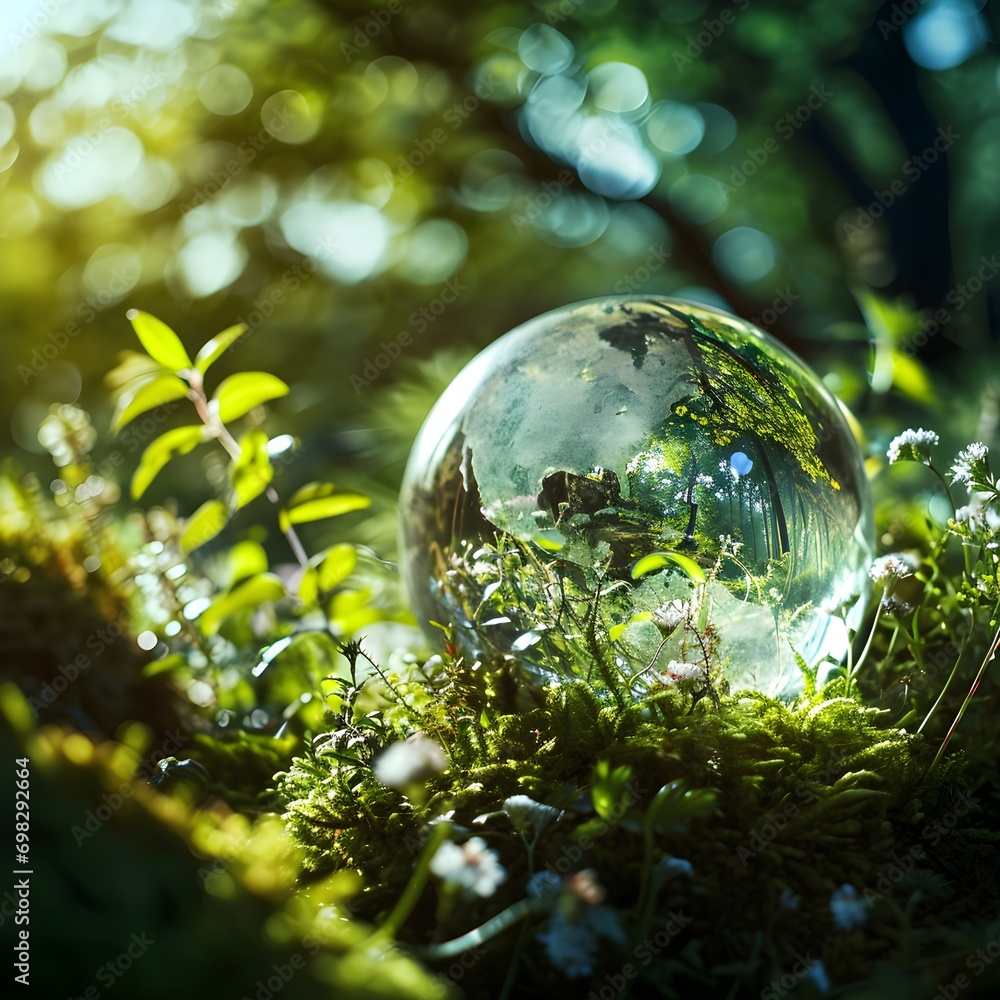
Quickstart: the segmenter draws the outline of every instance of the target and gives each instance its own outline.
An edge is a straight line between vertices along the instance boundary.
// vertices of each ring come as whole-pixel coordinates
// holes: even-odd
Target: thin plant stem
[[[933,704],[918,728],[916,733],[921,733],[937,709],[955,676],[962,659],[968,640],[968,633],[963,640],[956,659],[950,673]]]
[[[439,848],[449,836],[452,825],[445,820],[434,825],[434,830],[423,849],[411,877],[393,909],[385,921],[372,935],[372,939],[394,938],[416,905],[429,879],[431,862]]]
[[[418,955],[430,959],[442,959],[456,956],[495,937],[529,915],[542,912],[552,904],[543,897],[535,899],[522,899],[512,905],[478,927],[452,940],[420,948],[411,949]]]
[[[193,371],[190,376],[188,397],[193,403],[199,417],[234,461],[239,459],[241,454],[240,446],[228,429],[217,416],[209,411],[207,398],[199,372]],[[293,526],[289,525],[282,530],[297,561],[303,570],[309,568],[309,558]],[[271,504],[279,506],[281,502],[277,492],[270,484],[264,492]]]
[[[965,699],[932,762],[931,768],[935,767],[939,761],[973,699],[980,684],[985,671],[994,658],[1000,645],[1000,628],[999,626],[990,647],[980,667],[969,693]]]
[[[865,645],[856,663],[851,667],[847,677],[849,686],[855,682],[855,678],[860,670],[865,661],[872,646],[878,623],[882,613],[884,605],[884,596],[879,601],[871,628]]]

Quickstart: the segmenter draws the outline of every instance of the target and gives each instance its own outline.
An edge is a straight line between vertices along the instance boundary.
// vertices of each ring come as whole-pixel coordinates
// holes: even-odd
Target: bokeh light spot
[[[305,97],[295,90],[283,90],[269,97],[264,103],[261,109],[261,120],[266,130],[278,141],[289,144],[301,144],[309,141],[317,134],[321,121],[321,116],[313,111]]]
[[[595,105],[600,109],[614,113],[626,113],[640,108],[649,98],[649,87],[644,73],[635,66],[620,62],[609,62],[596,66],[589,75],[591,92]]]
[[[700,112],[695,108],[685,104],[673,101],[659,101],[653,108],[649,118],[646,123],[646,130],[652,144],[662,151],[679,156],[692,152],[700,144],[705,133],[705,122]]]
[[[253,96],[253,85],[249,76],[239,67],[229,64],[222,64],[213,68],[203,75],[198,85],[198,96],[205,108],[215,114],[226,116],[238,114],[248,106]]]
[[[525,66],[534,71],[550,75],[560,73],[571,65],[574,54],[574,47],[566,37],[550,25],[538,23],[529,27],[521,34],[518,44],[518,54]]]
[[[713,261],[730,277],[740,282],[752,282],[763,278],[774,268],[776,257],[773,241],[765,233],[750,227],[741,226],[734,228],[723,234],[716,240],[712,250]]]

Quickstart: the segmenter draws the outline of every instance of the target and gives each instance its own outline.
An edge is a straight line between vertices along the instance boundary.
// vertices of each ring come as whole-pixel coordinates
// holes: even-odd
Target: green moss
[[[469,930],[523,898],[530,873],[524,846],[503,815],[477,823],[475,818],[499,810],[507,797],[521,793],[565,811],[546,828],[533,849],[532,868],[564,875],[595,869],[623,938],[606,942],[592,976],[582,982],[595,989],[631,959],[642,942],[679,912],[692,921],[672,945],[642,968],[637,991],[671,983],[684,995],[698,983],[706,996],[726,996],[738,979],[758,990],[808,951],[839,982],[857,981],[919,938],[943,947],[947,930],[995,909],[1000,894],[991,857],[997,835],[975,829],[975,803],[956,815],[955,806],[969,801],[958,761],[929,773],[931,750],[920,737],[884,725],[881,714],[848,698],[819,696],[793,707],[755,693],[696,703],[672,693],[626,708],[604,702],[585,684],[573,682],[537,691],[543,704],[524,711],[495,712],[498,695],[486,696],[480,716],[468,712],[454,724],[446,704],[433,712],[409,712],[409,729],[422,729],[445,745],[450,765],[417,796],[409,798],[380,784],[369,769],[315,753],[297,760],[278,782],[287,821],[315,873],[341,868],[358,869],[369,888],[358,901],[364,916],[374,920],[394,903],[409,880],[430,820],[450,812],[458,840],[477,833],[497,852],[509,876],[493,896],[442,917],[442,897],[429,888],[401,936],[415,947]],[[518,935],[511,931],[489,942],[487,954],[461,982],[470,996],[496,996],[496,977],[509,961]],[[712,794],[710,812],[664,823],[651,814],[657,791],[670,786]],[[533,934],[526,937],[522,980],[534,989],[572,989]],[[843,884],[851,884],[866,904],[864,928],[845,933],[834,928],[830,896]],[[628,777],[609,821],[594,811],[593,775],[602,760]],[[693,876],[671,878],[657,891],[649,885],[651,866],[671,856],[691,863]]]

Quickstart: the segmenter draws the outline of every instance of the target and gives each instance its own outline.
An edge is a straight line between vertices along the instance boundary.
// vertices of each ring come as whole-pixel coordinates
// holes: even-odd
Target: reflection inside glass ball
[[[837,613],[864,595],[873,531],[870,498],[858,448],[837,404],[806,366],[771,337],[731,315],[686,302],[652,297],[616,297],[570,306],[538,317],[502,337],[474,359],[443,394],[425,423],[412,450],[401,493],[401,563],[407,588],[419,620],[454,624],[463,654],[483,659],[511,656],[542,678],[583,677],[600,684],[614,670],[638,694],[674,683],[694,689],[749,688],[784,696],[802,689],[799,657],[808,665],[844,656],[847,632]]]

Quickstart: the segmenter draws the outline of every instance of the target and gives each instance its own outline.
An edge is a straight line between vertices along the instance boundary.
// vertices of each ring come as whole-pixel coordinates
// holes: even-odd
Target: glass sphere
[[[770,336],[736,317],[698,304],[649,296],[617,296],[579,303],[544,314],[507,333],[473,359],[438,400],[414,443],[401,491],[401,569],[418,620],[455,625],[458,648],[467,656],[493,661],[510,656],[539,678],[583,677],[600,684],[614,669],[637,696],[663,685],[759,690],[772,695],[791,696],[803,687],[799,656],[808,666],[844,657],[847,638],[842,612],[865,598],[873,535],[871,500],[859,449],[838,403],[805,364]]]

